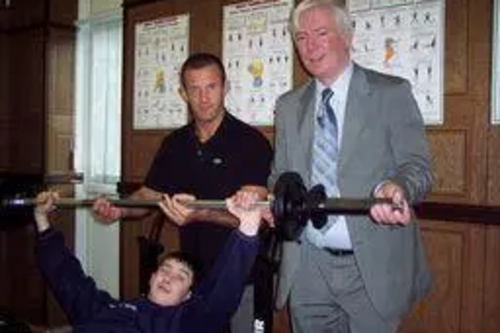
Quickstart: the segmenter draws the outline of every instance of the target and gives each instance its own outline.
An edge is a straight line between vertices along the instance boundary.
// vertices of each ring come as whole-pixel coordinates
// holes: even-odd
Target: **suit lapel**
[[[355,147],[356,138],[357,138],[365,125],[368,118],[365,113],[370,107],[370,89],[364,71],[355,64],[348,92],[345,117],[344,119],[342,143],[340,152],[338,170],[339,174],[346,166],[346,164],[352,154],[356,154]]]
[[[304,177],[304,183],[308,186],[310,182],[310,167],[312,164],[312,147],[314,131],[315,94],[315,84],[312,80],[304,90],[304,94],[300,97],[297,110],[297,126],[298,139],[297,143],[298,147],[291,147],[292,151],[295,152],[294,161],[298,170],[301,170]]]

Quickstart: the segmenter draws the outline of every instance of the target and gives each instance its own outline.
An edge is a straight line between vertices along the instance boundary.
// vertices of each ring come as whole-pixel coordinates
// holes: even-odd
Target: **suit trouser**
[[[399,320],[389,321],[382,317],[374,307],[367,293],[357,265],[354,255],[335,256],[304,241],[301,246],[301,262],[291,290],[290,301],[290,308],[293,328],[295,333],[324,332],[341,333],[345,332],[358,333],[389,333],[396,332]]]
[[[254,307],[254,285],[247,285],[242,296],[239,306],[237,310],[233,316],[230,323],[231,333],[253,333]]]

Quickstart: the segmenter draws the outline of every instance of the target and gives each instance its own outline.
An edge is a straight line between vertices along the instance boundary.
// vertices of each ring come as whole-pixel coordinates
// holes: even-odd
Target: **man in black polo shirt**
[[[182,204],[184,200],[197,199],[223,200],[242,188],[257,192],[264,200],[267,195],[266,187],[272,156],[272,152],[269,142],[260,132],[226,112],[224,105],[224,99],[227,89],[225,72],[221,60],[210,54],[201,53],[192,55],[186,60],[181,69],[181,94],[190,107],[192,121],[187,125],[173,132],[165,138],[156,156],[143,185],[132,197],[139,199],[161,199],[161,194],[168,194],[166,202],[166,215],[176,224],[182,226],[180,230],[180,241],[181,249],[200,261],[202,277],[214,263],[232,229],[237,225],[238,221],[234,216],[222,211],[206,210],[191,210]],[[142,217],[150,212],[146,209],[114,207],[107,200],[99,199],[94,205],[94,213],[97,219],[107,222],[117,220],[121,218]],[[253,305],[252,288],[247,288],[241,304],[231,324],[232,333],[253,332]]]

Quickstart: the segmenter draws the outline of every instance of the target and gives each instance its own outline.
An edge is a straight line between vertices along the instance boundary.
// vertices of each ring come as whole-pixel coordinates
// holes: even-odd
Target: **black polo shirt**
[[[145,185],[157,191],[170,194],[181,193],[193,194],[197,199],[214,200],[222,200],[232,195],[244,185],[258,185],[266,187],[272,158],[272,150],[268,141],[258,130],[239,120],[227,112],[222,122],[214,135],[206,143],[201,143],[195,134],[194,124],[191,123],[173,132],[165,138],[157,154],[146,178]],[[181,249],[198,260],[201,266],[202,276],[212,267],[230,232],[231,228],[204,221],[190,223],[180,229],[180,241]]]

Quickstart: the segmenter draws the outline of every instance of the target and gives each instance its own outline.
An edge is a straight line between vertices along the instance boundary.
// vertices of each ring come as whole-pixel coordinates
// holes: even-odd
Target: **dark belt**
[[[349,256],[354,254],[354,251],[351,249],[339,249],[327,248],[323,248],[324,251],[333,256]]]

